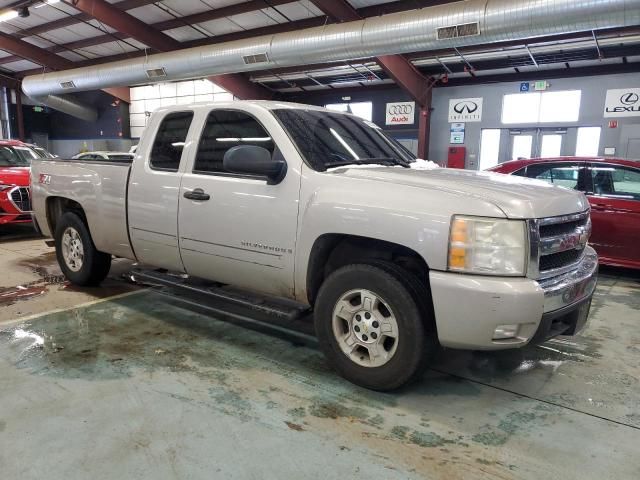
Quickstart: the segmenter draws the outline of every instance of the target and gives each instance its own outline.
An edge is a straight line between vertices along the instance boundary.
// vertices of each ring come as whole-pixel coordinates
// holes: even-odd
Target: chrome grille
[[[31,206],[30,191],[28,187],[15,187],[11,192],[10,196],[12,202],[17,209],[23,212],[31,212]]]
[[[585,253],[585,247],[591,232],[591,224],[589,211],[577,214],[539,219],[529,221],[529,229],[531,250],[528,276],[537,279],[549,278],[570,271],[581,261]]]

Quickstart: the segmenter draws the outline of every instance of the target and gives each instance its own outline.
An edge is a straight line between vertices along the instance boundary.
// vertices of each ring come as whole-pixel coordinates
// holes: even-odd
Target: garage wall
[[[450,125],[448,121],[449,100],[453,98],[483,97],[484,103],[482,122],[466,123],[465,144],[467,151],[467,168],[477,169],[480,144],[480,133],[483,128],[523,129],[529,127],[601,126],[602,132],[599,154],[604,155],[604,147],[615,147],[617,156],[624,156],[630,139],[640,137],[640,117],[618,118],[618,128],[608,129],[609,118],[605,119],[603,115],[605,96],[608,89],[633,87],[640,88],[640,73],[571,78],[558,78],[549,80],[549,91],[582,89],[582,101],[579,121],[572,124],[562,124],[502,125],[500,121],[503,95],[519,92],[521,81],[434,88],[429,158],[442,164],[446,163],[450,134]],[[387,102],[398,102],[411,100],[405,92],[395,87],[374,87],[358,91],[350,89],[315,92],[306,92],[286,97],[293,101],[318,105],[343,102],[342,97],[350,97],[352,102],[373,101],[373,121],[407,145],[417,144],[417,125],[385,126],[385,111]],[[576,136],[575,130],[568,133],[563,144],[563,154],[570,155],[575,153]],[[501,161],[507,161],[510,152],[508,133],[502,135]]]
[[[581,126],[598,126],[602,128],[599,154],[603,156],[605,147],[614,147],[618,156],[625,156],[629,139],[636,136],[640,139],[640,116],[614,119],[603,117],[606,93],[608,89],[640,88],[640,76],[638,73],[574,78],[562,78],[549,80],[547,91],[582,90],[582,96],[579,122],[559,123],[505,125],[501,124],[502,99],[505,94],[519,93],[521,82],[515,82],[440,88],[434,89],[430,144],[430,158],[440,161],[446,158],[449,145],[450,129],[448,119],[449,99],[483,97],[483,114],[481,122],[467,122],[465,126],[465,145],[467,149],[467,168],[476,169],[478,164],[481,128],[521,129],[542,127],[547,128],[561,128]],[[563,155],[575,155],[576,137],[575,130],[570,128],[563,143]],[[503,131],[501,142],[500,162],[508,160],[510,152],[510,135]],[[618,128],[608,128],[609,120],[618,120]]]
[[[190,104],[196,102],[218,102],[231,101],[235,98],[225,90],[206,79],[189,81],[165,83],[130,88],[131,97],[130,118],[131,136],[136,144],[143,131],[152,112],[161,107]]]
[[[376,87],[364,88],[360,91],[336,89],[329,91],[308,92],[287,96],[286,100],[307,104],[323,106],[330,103],[363,102],[372,101],[372,121],[396,138],[410,143],[417,139],[418,129],[418,116],[414,114],[414,125],[403,125],[385,126],[386,103],[411,101],[410,97],[402,90],[394,86],[382,88]]]
[[[69,157],[86,150],[101,150],[128,151],[131,145],[129,130],[129,106],[126,102],[115,101],[113,97],[101,91],[74,94],[80,101],[95,107],[98,112],[98,120],[92,124],[47,107],[34,111],[34,103],[26,96],[22,96],[25,131],[25,139],[29,142],[34,142],[62,157]],[[11,113],[12,131],[13,137],[17,138],[17,120],[15,98],[12,98]]]

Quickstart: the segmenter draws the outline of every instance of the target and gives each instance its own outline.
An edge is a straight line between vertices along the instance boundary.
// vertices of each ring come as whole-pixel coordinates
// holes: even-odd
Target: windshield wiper
[[[389,166],[394,166],[399,165],[406,168],[410,168],[409,162],[400,159],[389,157],[373,157],[371,158],[362,158],[358,159],[348,160],[337,162],[325,162],[324,167],[328,168],[351,165],[360,165],[375,164]]]

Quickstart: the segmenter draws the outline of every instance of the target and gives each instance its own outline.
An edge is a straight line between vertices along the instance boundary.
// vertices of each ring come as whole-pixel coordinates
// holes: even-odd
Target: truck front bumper
[[[588,245],[584,257],[574,270],[560,276],[542,280],[469,275],[435,271],[430,271],[430,282],[439,341],[444,347],[483,350],[494,350],[520,347],[530,343],[538,343],[557,335],[574,335],[586,326],[591,299],[596,288],[598,264],[597,253]]]

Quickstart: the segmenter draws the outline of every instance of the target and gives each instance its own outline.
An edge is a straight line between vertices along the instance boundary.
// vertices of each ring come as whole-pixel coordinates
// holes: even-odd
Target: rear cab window
[[[149,163],[152,169],[173,172],[177,172],[179,168],[182,154],[185,144],[188,132],[194,116],[194,111],[185,111],[183,112],[173,112],[168,114],[163,118],[157,131],[151,151]]]

